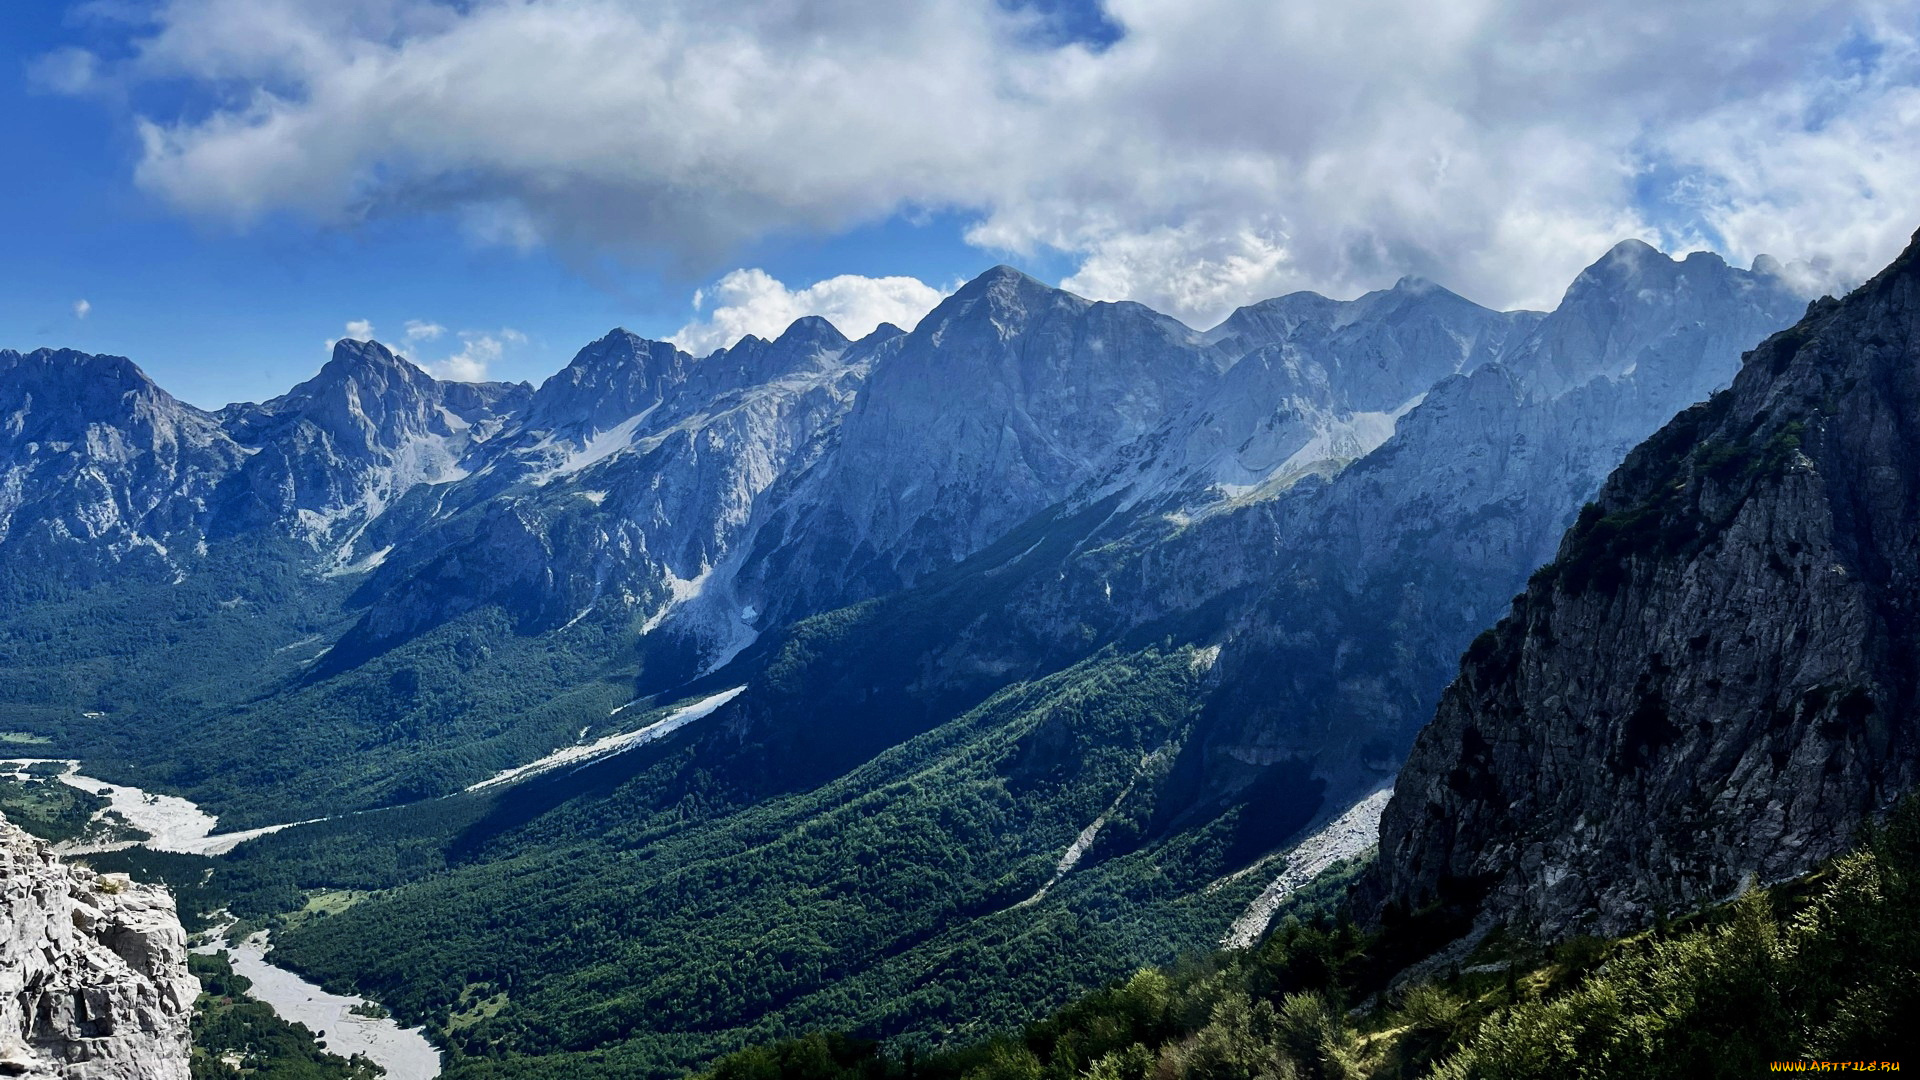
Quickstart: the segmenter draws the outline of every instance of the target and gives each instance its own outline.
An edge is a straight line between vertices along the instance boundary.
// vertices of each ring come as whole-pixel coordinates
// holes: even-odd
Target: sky
[[[64,346],[130,356],[177,396],[206,407],[276,395],[319,368],[333,339],[376,336],[443,377],[541,380],[614,325],[704,352],[818,313],[856,337],[886,320],[908,327],[958,283],[1001,261],[1093,299],[1134,299],[1206,328],[1240,304],[1303,288],[1345,298],[1417,273],[1489,306],[1550,308],[1577,271],[1619,240],[1637,236],[1672,252],[1715,249],[1742,266],[1763,252],[1786,260],[1809,290],[1844,290],[1892,258],[1920,223],[1920,2],[1564,0],[725,0],[52,0],[0,5],[0,236],[0,347]]]

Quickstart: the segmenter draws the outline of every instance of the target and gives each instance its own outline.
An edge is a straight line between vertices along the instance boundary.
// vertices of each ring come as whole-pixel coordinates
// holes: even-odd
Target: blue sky
[[[132,180],[141,149],[123,111],[99,101],[47,92],[28,76],[32,62],[56,48],[111,39],[71,20],[57,3],[0,6],[0,145],[26,149],[0,177],[0,228],[11,254],[0,266],[0,348],[66,347],[131,356],[171,393],[204,407],[274,396],[316,371],[350,320],[368,320],[382,339],[398,342],[407,320],[425,320],[450,328],[447,335],[409,351],[425,358],[457,352],[457,330],[518,330],[528,341],[506,347],[489,377],[537,382],[564,364],[580,346],[618,325],[663,338],[692,318],[691,295],[708,280],[625,251],[586,267],[546,251],[473,245],[448,215],[431,213],[340,228],[283,212],[244,228],[179,214]],[[806,283],[839,274],[908,275],[945,284],[988,267],[995,257],[965,244],[951,216],[894,218],[834,235],[769,236],[739,250],[738,262]],[[1031,268],[1042,273],[1053,260],[1036,259]],[[82,299],[90,306],[84,319],[73,308]]]
[[[739,5],[707,0],[155,0],[0,7],[0,137],[13,152],[0,176],[0,223],[9,245],[0,283],[0,347],[66,346],[131,356],[175,394],[205,407],[280,393],[323,363],[325,344],[357,321],[445,375],[539,380],[612,325],[706,349],[816,310],[857,332],[882,317],[909,322],[949,286],[1001,260],[1096,298],[1135,298],[1204,326],[1239,304],[1300,287],[1346,296],[1417,272],[1493,306],[1549,305],[1577,269],[1624,235],[1680,250],[1710,245],[1742,263],[1764,250],[1794,262],[1811,287],[1841,288],[1887,259],[1920,221],[1915,3],[1616,4],[1585,14],[1548,3],[1275,5],[1244,0],[1067,2],[796,0]]]

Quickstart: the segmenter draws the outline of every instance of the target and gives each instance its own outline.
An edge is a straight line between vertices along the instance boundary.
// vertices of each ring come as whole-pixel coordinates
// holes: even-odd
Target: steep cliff
[[[1802,874],[1849,843],[1859,824],[1912,787],[1917,767],[1913,711],[1920,684],[1920,384],[1920,238],[1891,267],[1842,301],[1815,301],[1802,321],[1752,351],[1730,389],[1680,415],[1630,455],[1563,540],[1556,561],[1535,575],[1506,620],[1475,642],[1406,765],[1382,825],[1380,894],[1411,907],[1447,894],[1479,903],[1484,914],[1546,936],[1620,932],[1743,886]]]
[[[46,844],[0,820],[0,1075],[86,1080],[186,1080],[189,1074],[188,1018],[200,985],[188,974],[186,940],[171,898],[163,890],[61,863]]]

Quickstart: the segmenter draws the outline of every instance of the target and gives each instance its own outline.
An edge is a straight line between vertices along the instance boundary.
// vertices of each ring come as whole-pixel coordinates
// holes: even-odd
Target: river
[[[363,1004],[365,999],[333,994],[266,960],[269,947],[267,931],[261,931],[230,947],[224,941],[195,950],[209,952],[226,946],[234,971],[252,981],[251,996],[270,1005],[283,1019],[303,1024],[322,1038],[328,1051],[342,1056],[362,1054],[386,1069],[388,1080],[431,1080],[441,1074],[441,1053],[426,1039],[423,1028],[402,1028],[393,1018],[378,1019],[352,1014],[352,1007]]]

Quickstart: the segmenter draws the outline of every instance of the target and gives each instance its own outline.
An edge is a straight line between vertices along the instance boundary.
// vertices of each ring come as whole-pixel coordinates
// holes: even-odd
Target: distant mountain
[[[729,657],[753,637],[754,612],[731,596],[731,568],[765,516],[769,489],[823,455],[877,359],[894,351],[898,334],[878,333],[851,343],[821,319],[804,319],[773,343],[752,338],[700,360],[620,330],[589,346],[532,394],[523,412],[469,462],[473,475],[438,492],[432,512],[399,535],[363,591],[371,602],[334,662],[363,658],[477,607],[498,603],[527,631],[548,631],[592,616],[630,622],[644,636],[693,599],[704,603],[685,620],[707,666]],[[698,666],[672,677],[677,683],[697,673]]]
[[[208,529],[212,537],[275,526],[323,550],[349,552],[358,536],[416,486],[445,484],[467,475],[462,462],[529,401],[526,385],[442,383],[378,343],[343,339],[335,345],[332,358],[313,379],[266,403],[229,406],[218,414],[224,432],[249,455],[242,466],[222,483]]]
[[[1850,843],[1859,824],[1885,810],[1916,781],[1914,624],[1915,505],[1920,505],[1920,340],[1920,237],[1913,248],[1843,301],[1817,300],[1802,320],[1752,351],[1731,388],[1682,413],[1629,455],[1500,624],[1475,642],[1403,771],[1382,827],[1380,895],[1410,908],[1442,897],[1535,934],[1621,933],[1738,890],[1803,874]]]
[[[204,535],[213,488],[243,462],[246,452],[228,437],[214,417],[172,398],[125,358],[87,355],[67,350],[41,350],[27,354],[0,350],[0,540],[9,592],[30,596],[51,580],[81,583],[96,580],[120,564],[171,578],[174,547],[192,548]]]
[[[703,359],[615,330],[539,387],[440,382],[375,342],[341,341],[322,372],[280,398],[205,414],[168,397],[126,361],[67,353],[11,354],[0,545],[13,599],[27,600],[128,573],[217,591],[238,566],[284,578],[314,606],[301,625],[327,625],[297,692],[308,696],[388,651],[493,610],[523,639],[585,625],[631,642],[635,695],[675,687],[802,617],[911,586],[982,552],[1042,514],[1085,520],[1056,575],[1032,594],[991,600],[1027,646],[968,661],[984,671],[1029,671],[1166,622],[1218,645],[1233,720],[1218,727],[1209,760],[1300,760],[1344,790],[1390,772],[1457,644],[1550,551],[1551,539],[1622,454],[1664,418],[1730,377],[1739,345],[1784,324],[1798,303],[1777,279],[1698,254],[1680,262],[1628,242],[1582,273],[1554,314],[1495,313],[1415,278],[1344,303],[1304,292],[1250,306],[1203,334],[1135,304],[1093,304],[1000,266],[961,288],[908,334],[887,326],[859,343],[810,317],[770,343],[753,337]],[[240,662],[245,700],[260,701],[284,675]],[[93,712],[154,706],[84,689]]]

